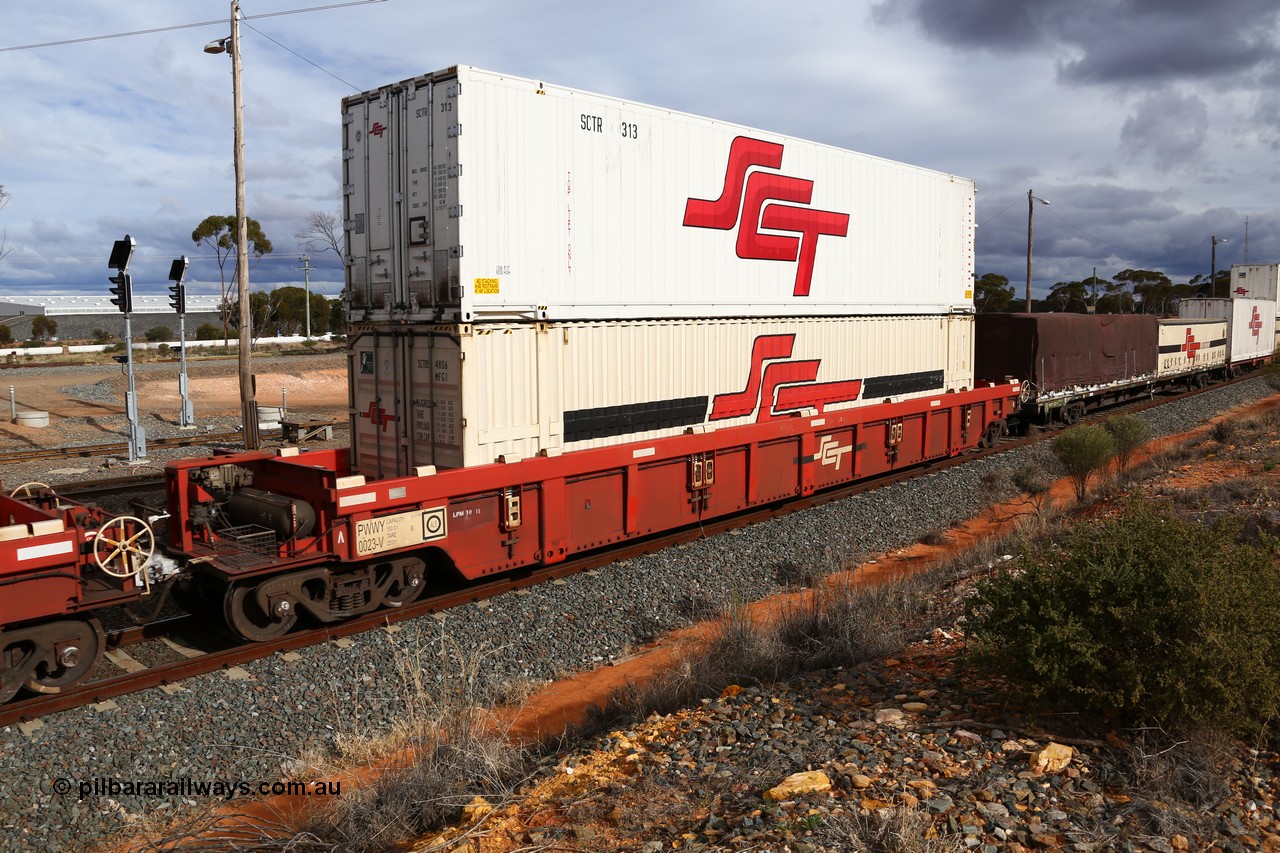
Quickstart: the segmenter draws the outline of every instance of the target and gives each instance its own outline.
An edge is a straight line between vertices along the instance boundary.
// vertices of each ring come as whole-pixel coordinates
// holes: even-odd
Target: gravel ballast
[[[243,781],[253,785],[277,780],[303,757],[325,751],[340,734],[377,734],[406,712],[400,673],[407,658],[421,665],[426,683],[440,681],[455,659],[439,652],[441,642],[480,656],[483,677],[496,685],[548,680],[606,662],[660,633],[728,602],[754,600],[782,590],[785,576],[795,568],[825,570],[901,547],[975,514],[1003,495],[992,494],[993,473],[1017,470],[1030,450],[1017,450],[941,472],[540,587],[406,623],[397,631],[374,631],[359,637],[245,665],[249,678],[235,681],[220,672],[187,681],[173,694],[152,690],[118,699],[101,710],[88,707],[52,716],[28,734],[11,725],[0,732],[0,849],[78,850],[146,817],[217,804],[214,796],[79,793],[84,784]],[[1185,431],[1230,408],[1275,393],[1263,378],[1256,378],[1142,413],[1156,436]],[[4,482],[16,482],[26,474],[5,468]],[[304,777],[325,778],[323,767]]]

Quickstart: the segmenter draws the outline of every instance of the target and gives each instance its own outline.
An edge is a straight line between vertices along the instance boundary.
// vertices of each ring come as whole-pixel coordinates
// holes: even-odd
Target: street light
[[[1219,238],[1215,236],[1211,236],[1211,270],[1209,295],[1216,298],[1216,248],[1219,243],[1225,243],[1230,242],[1225,238]]]
[[[236,264],[237,292],[239,303],[239,379],[245,448],[252,450],[258,447],[256,402],[254,396],[251,362],[251,321],[248,276],[248,248],[243,144],[243,98],[241,82],[241,62],[239,28],[241,14],[238,0],[230,2],[230,37],[209,42],[204,48],[204,52],[212,54],[229,53],[232,61],[234,144],[236,240],[237,255]]]
[[[1039,202],[1046,205],[1050,204],[1049,200],[1033,196],[1033,190],[1028,189],[1028,212],[1026,282],[1026,309],[1027,313],[1032,313],[1032,258],[1034,202]]]

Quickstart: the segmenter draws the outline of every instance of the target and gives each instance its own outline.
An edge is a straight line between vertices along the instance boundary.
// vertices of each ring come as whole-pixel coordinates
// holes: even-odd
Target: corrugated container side
[[[1159,361],[1158,376],[1163,377],[1222,366],[1226,363],[1228,338],[1226,320],[1165,319],[1159,321]]]
[[[1017,314],[976,314],[975,375],[979,381],[998,381],[1006,377],[1016,378],[1044,391],[1094,386],[1156,373],[1158,358],[1158,334],[1156,317],[1145,315]]]
[[[1229,299],[1213,298],[1182,299],[1178,304],[1180,316],[1186,318],[1226,319],[1228,323],[1227,333],[1230,341],[1229,356],[1230,363],[1249,361],[1273,355],[1275,351],[1276,301],[1242,298]]]
[[[379,326],[352,330],[349,339],[354,461],[363,473],[379,476],[401,475],[424,463],[449,468],[493,462],[500,455],[526,457],[675,435],[694,425],[733,426],[803,412],[832,411],[887,399],[896,400],[973,388],[971,355],[973,323],[971,314],[936,316],[750,320],[654,321],[459,325]]]
[[[353,96],[344,101],[344,177],[352,320],[456,321],[567,320],[709,317],[937,314],[972,310],[974,184],[968,179],[714,120],[462,66]]]

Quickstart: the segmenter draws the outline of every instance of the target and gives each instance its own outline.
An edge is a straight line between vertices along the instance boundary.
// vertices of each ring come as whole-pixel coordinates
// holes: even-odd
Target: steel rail
[[[46,448],[33,448],[0,451],[0,465],[21,462],[118,455],[128,452],[128,443],[122,441]],[[151,439],[147,442],[151,449],[175,448],[216,443],[234,443],[243,439],[243,432],[238,430],[213,433],[195,433],[188,435]],[[340,430],[350,428],[348,423],[337,423],[329,425]]]

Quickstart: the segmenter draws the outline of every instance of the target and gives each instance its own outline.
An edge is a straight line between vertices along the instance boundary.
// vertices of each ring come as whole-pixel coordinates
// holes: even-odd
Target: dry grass
[[[389,736],[370,738],[346,736],[339,740],[339,767],[378,767],[376,779],[356,787],[317,816],[289,844],[306,839],[349,852],[384,850],[457,821],[463,807],[480,795],[494,805],[511,799],[534,765],[534,753],[507,736],[489,709],[505,695],[502,690],[488,685],[484,677],[484,655],[461,649],[446,636],[426,638],[409,631],[399,643],[397,665],[404,713]],[[447,666],[425,666],[429,659],[443,659]],[[448,673],[438,678],[427,675],[433,670]]]
[[[943,579],[931,575],[911,577],[859,590],[851,576],[834,575],[770,619],[755,619],[741,603],[729,606],[710,624],[704,635],[679,654],[675,666],[646,683],[633,684],[615,694],[588,726],[592,732],[620,719],[641,719],[651,713],[668,713],[718,694],[730,684],[767,684],[791,678],[803,672],[852,665],[882,658],[900,649],[914,635],[920,633],[934,588]]]
[[[898,807],[873,811],[867,814],[843,812],[826,817],[814,830],[812,840],[830,849],[838,849],[852,853],[956,853],[965,849],[962,839],[954,834],[935,836],[930,815],[916,809]]]
[[[1124,812],[1136,818],[1137,825],[1154,836],[1165,838],[1178,834],[1192,837],[1210,835],[1217,819],[1212,810],[1233,794],[1221,769],[1231,758],[1232,740],[1225,733],[1203,730],[1173,734],[1157,729],[1146,729],[1136,732],[1129,749],[1117,750],[1116,765],[1125,778],[1126,792],[1131,799]]]

